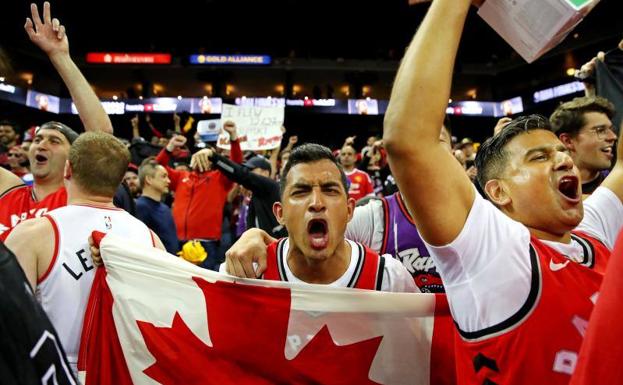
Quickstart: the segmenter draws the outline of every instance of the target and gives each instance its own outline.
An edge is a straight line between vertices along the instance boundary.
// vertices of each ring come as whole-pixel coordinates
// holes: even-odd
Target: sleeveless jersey
[[[381,290],[385,263],[384,259],[374,252],[359,243],[355,243],[358,248],[358,254],[359,258],[356,269],[350,278],[347,287],[372,290]],[[281,281],[288,281],[285,268],[287,255],[283,251],[287,238],[283,238],[278,241],[271,243],[267,248],[267,267],[261,279]]]
[[[45,215],[52,225],[55,235],[54,255],[46,272],[38,279],[36,293],[40,302],[56,329],[73,370],[76,370],[77,359],[84,314],[95,273],[88,243],[88,238],[93,230],[125,236],[145,245],[154,245],[154,240],[151,232],[147,226],[122,209],[112,208],[104,208],[82,205],[69,205],[50,212]]]
[[[601,242],[577,231],[573,236],[583,242],[593,259],[582,264],[576,263],[532,236],[530,246],[530,260],[532,268],[531,289],[525,303],[513,316],[497,325],[475,332],[457,331],[462,338],[456,342],[457,375],[459,384],[481,385],[503,384],[507,385],[534,384],[563,385],[569,382],[575,366],[588,321],[598,294],[603,274],[593,267],[607,263],[610,252]]]
[[[385,225],[382,245],[379,254],[390,254],[395,258],[401,261],[413,277],[416,284],[423,293],[445,293],[441,278],[437,271],[429,252],[419,234],[412,218],[407,209],[399,192],[382,199]]]
[[[0,197],[0,240],[4,241],[10,232],[16,225],[25,220],[42,216],[47,212],[66,205],[67,203],[67,196],[65,188],[63,186],[40,201],[36,201],[32,186],[28,186],[22,185],[10,190]]]

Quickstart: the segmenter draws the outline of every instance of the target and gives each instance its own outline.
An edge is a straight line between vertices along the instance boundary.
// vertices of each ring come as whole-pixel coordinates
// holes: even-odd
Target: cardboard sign
[[[559,44],[583,19],[600,0],[486,0],[477,13],[510,45],[529,63],[535,60]]]
[[[223,104],[221,118],[221,122],[232,121],[236,124],[242,150],[262,150],[273,149],[281,145],[282,133],[281,129],[284,119],[284,107],[269,107],[239,106]],[[217,146],[226,149],[230,149],[228,133],[222,132],[218,140]]]

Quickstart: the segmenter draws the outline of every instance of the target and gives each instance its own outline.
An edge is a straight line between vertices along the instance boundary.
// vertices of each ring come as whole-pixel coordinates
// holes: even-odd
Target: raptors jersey
[[[412,276],[416,284],[421,291],[427,293],[444,293],[443,284],[428,250],[420,236],[413,220],[407,209],[399,192],[382,199],[385,225],[382,245],[379,254],[389,254],[402,262]]]
[[[94,230],[106,233],[113,233],[133,240],[145,245],[154,245],[152,234],[146,225],[122,209],[81,205],[70,205],[49,212],[44,217],[48,219],[52,225],[55,235],[54,255],[46,272],[37,280],[36,296],[56,329],[73,370],[76,370],[77,359],[84,314],[95,272],[88,243],[88,238]]]
[[[375,290],[381,290],[383,278],[385,259],[359,243],[354,243],[358,248],[358,257],[357,266],[350,278],[346,287]],[[274,242],[267,247],[267,266],[262,278],[267,280],[288,281],[286,273],[287,256],[284,250],[287,238],[282,238],[281,240]]]
[[[12,229],[21,222],[27,219],[40,217],[47,212],[66,205],[67,203],[67,196],[65,188],[63,186],[40,201],[36,200],[32,186],[28,186],[22,185],[10,190],[0,197],[0,240],[4,241]]]
[[[458,331],[462,339],[456,343],[457,370],[458,383],[471,385],[494,384],[516,385],[523,384],[538,384],[557,385],[568,384],[576,364],[579,351],[592,309],[597,297],[603,274],[592,267],[607,263],[610,252],[602,243],[584,234],[574,233],[574,239],[578,239],[588,248],[592,261],[583,261],[584,265],[571,261],[566,257],[532,236],[530,246],[530,261],[532,269],[531,289],[524,305],[511,317],[497,325],[475,332]]]

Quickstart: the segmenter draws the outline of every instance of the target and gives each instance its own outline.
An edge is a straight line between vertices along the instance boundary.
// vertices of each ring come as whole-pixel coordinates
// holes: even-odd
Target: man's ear
[[[285,219],[283,216],[283,207],[281,203],[276,201],[273,205],[273,213],[280,225],[285,225]]]
[[[484,189],[490,201],[499,207],[505,206],[512,202],[512,200],[507,191],[506,185],[502,180],[498,179],[490,179],[486,184]]]
[[[66,160],[66,162],[64,168],[64,179],[68,180],[71,178],[72,174],[72,169],[69,160]]]
[[[356,205],[356,201],[354,198],[350,198],[350,196],[347,200],[348,214],[348,221],[350,221],[352,219]]]
[[[575,151],[575,144],[573,139],[574,139],[572,135],[568,133],[561,133],[559,136],[560,141],[565,145],[565,147],[571,151]]]

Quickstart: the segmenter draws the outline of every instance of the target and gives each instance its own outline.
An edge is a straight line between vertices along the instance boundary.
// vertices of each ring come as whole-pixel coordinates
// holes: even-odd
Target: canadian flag
[[[220,384],[413,384],[420,385],[452,383],[454,368],[452,353],[453,330],[446,304],[442,296],[430,294],[407,294],[336,288],[319,285],[297,285],[280,282],[239,279],[202,269],[154,248],[146,248],[109,233],[99,244],[105,267],[98,270],[85,316],[78,366],[81,383],[86,385],[95,384]]]

